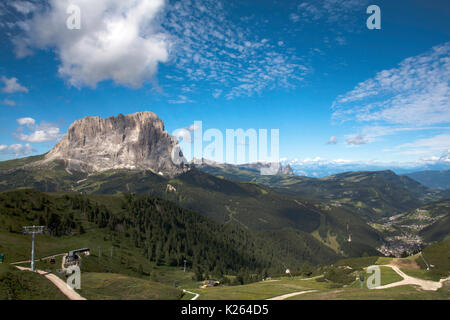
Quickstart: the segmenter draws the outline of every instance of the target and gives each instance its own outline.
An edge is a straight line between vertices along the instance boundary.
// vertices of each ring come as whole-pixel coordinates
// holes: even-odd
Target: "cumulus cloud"
[[[58,73],[71,85],[79,88],[87,86],[94,88],[99,82],[111,80],[120,85],[137,88],[147,81],[153,81],[160,62],[172,67],[170,79],[174,81],[194,82],[205,81],[213,88],[218,88],[224,92],[215,91],[213,96],[229,99],[242,96],[252,96],[276,88],[294,89],[311,70],[303,58],[297,56],[294,48],[289,48],[286,44],[278,45],[279,39],[273,40],[262,38],[250,28],[244,27],[230,16],[228,2],[211,0],[191,0],[175,1],[153,0],[48,0],[47,4],[38,4],[25,8],[23,3],[15,6],[18,12],[28,13],[22,20],[13,24],[17,28],[12,39],[17,57],[24,57],[40,49],[49,49],[54,51],[60,63]],[[66,26],[66,21],[69,16],[66,11],[70,3],[81,8],[81,29],[69,30]],[[180,96],[169,101],[171,103],[186,103],[192,101],[181,92]]]
[[[333,118],[344,121],[351,120],[362,122],[376,121],[391,124],[405,124],[419,126],[450,122],[450,104],[449,99],[450,93],[448,85],[450,80],[450,42],[433,47],[430,51],[423,54],[405,59],[395,68],[378,72],[375,76],[359,84],[351,91],[337,97],[332,106],[334,111]]]
[[[47,142],[55,142],[60,139],[62,135],[59,128],[54,124],[45,122],[41,122],[38,126],[33,118],[26,117],[28,118],[22,118],[16,119],[20,126],[13,135],[17,140],[34,143]]]
[[[0,153],[3,154],[12,154],[16,156],[22,156],[30,154],[37,151],[29,144],[24,144],[26,145],[18,144],[13,144],[11,145],[0,145]]]
[[[71,85],[79,88],[84,86],[95,87],[101,81],[112,79],[115,83],[134,88],[140,87],[143,82],[150,80],[157,71],[158,63],[168,61],[170,42],[167,35],[160,29],[155,21],[157,16],[162,10],[164,6],[164,0],[131,0],[127,1],[117,0],[49,0],[48,3],[32,9],[32,17],[17,24],[21,31],[13,40],[17,57],[22,57],[28,55],[35,49],[53,49],[58,57],[60,64],[58,71],[61,77],[65,78]],[[81,11],[81,29],[68,29],[65,24],[69,16],[66,11],[69,5],[77,5]]]
[[[35,125],[36,122],[35,119],[28,117],[23,117],[25,118],[20,118],[16,119],[16,120],[19,125],[31,127]]]
[[[18,81],[18,79],[14,77],[10,78],[8,78],[2,75],[1,80],[3,82],[4,86],[1,90],[5,93],[10,93],[23,92],[28,93],[28,89],[20,84]]]

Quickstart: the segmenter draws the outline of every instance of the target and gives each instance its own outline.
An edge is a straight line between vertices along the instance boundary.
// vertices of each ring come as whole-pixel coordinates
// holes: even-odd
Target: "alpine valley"
[[[198,282],[207,279],[220,280],[222,285],[246,285],[272,277],[282,276],[288,270],[291,276],[323,276],[332,288],[347,285],[355,279],[346,269],[356,271],[381,259],[413,257],[412,261],[419,266],[422,260],[416,255],[426,247],[436,267],[433,274],[437,279],[448,276],[447,261],[440,253],[448,254],[448,244],[450,240],[450,190],[431,189],[405,175],[398,175],[391,171],[367,171],[347,172],[321,178],[294,175],[291,167],[278,164],[278,173],[270,176],[259,175],[260,168],[269,164],[257,163],[238,165],[217,163],[204,159],[189,161],[183,158],[176,139],[165,131],[163,122],[152,111],[107,118],[87,117],[74,122],[56,146],[46,154],[0,162],[0,248],[10,262],[28,259],[28,237],[21,234],[23,225],[44,225],[46,230],[37,243],[38,258],[52,256],[79,247],[91,247],[91,254],[82,264],[85,284],[79,294],[87,298],[149,298],[147,285],[152,287],[150,297],[157,299],[177,299],[190,295],[174,287],[197,288]],[[4,270],[0,283],[0,298],[20,298],[26,293],[13,286],[12,278],[24,288],[36,279],[28,279],[16,270]],[[124,282],[136,284],[134,292],[118,290]],[[38,262],[41,268],[55,272],[55,267],[43,259]],[[98,284],[107,279],[111,283],[105,288],[98,290]],[[38,295],[59,295],[51,290],[41,290]],[[171,160],[174,153],[183,160],[178,165]],[[262,298],[257,295],[243,298]]]

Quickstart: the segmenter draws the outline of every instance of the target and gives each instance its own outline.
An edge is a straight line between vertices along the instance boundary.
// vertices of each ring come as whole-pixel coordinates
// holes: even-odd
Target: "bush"
[[[344,285],[352,283],[355,279],[355,276],[353,275],[353,271],[352,269],[336,267],[331,267],[324,273],[324,278],[329,281],[339,284]]]

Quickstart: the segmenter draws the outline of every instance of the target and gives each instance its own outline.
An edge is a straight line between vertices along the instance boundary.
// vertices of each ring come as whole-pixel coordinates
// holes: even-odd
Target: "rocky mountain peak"
[[[288,175],[294,175],[293,169],[291,168],[290,164],[285,165],[287,166],[282,167],[281,172],[281,174]]]
[[[64,160],[68,168],[80,171],[98,172],[115,169],[149,170],[160,174],[175,175],[186,170],[184,163],[186,163],[179,149],[177,140],[164,130],[164,124],[155,113],[146,111],[127,115],[121,115],[104,118],[90,116],[76,121],[70,126],[67,132],[57,145],[45,156],[44,162],[59,160]],[[182,162],[177,164],[172,161],[172,153],[181,155]]]

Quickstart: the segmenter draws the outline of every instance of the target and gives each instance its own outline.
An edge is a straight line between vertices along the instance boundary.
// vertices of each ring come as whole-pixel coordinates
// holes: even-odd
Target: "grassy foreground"
[[[4,264],[0,264],[0,300],[67,300],[66,296],[61,293],[49,280],[38,274],[25,271],[21,271],[12,266]]]
[[[108,300],[112,299],[117,300],[177,300],[181,298],[183,294],[181,290],[169,286],[164,284],[148,280],[128,276],[119,274],[107,273],[84,273],[82,276],[82,286],[79,292],[81,295],[89,300]]]
[[[410,286],[403,286],[380,290],[370,290],[366,288],[360,288],[358,282],[342,288],[333,288],[332,284],[324,282],[318,282],[314,280],[303,280],[300,278],[289,279],[286,278],[268,282],[260,282],[247,285],[232,287],[217,287],[204,289],[194,288],[188,290],[200,294],[198,300],[260,300],[273,298],[281,295],[310,290],[317,290],[317,291],[288,298],[287,300],[295,300],[299,299],[304,300],[361,300],[394,299],[412,299],[427,300],[429,299],[446,300],[450,299],[450,288],[448,284],[437,291],[426,291]],[[384,270],[382,270],[385,279],[381,285],[397,281],[397,278]]]

